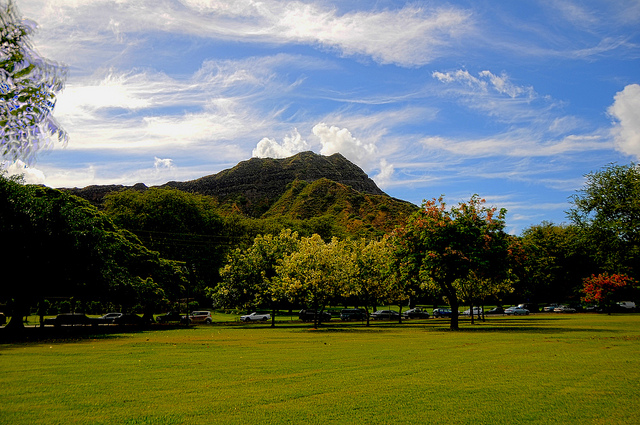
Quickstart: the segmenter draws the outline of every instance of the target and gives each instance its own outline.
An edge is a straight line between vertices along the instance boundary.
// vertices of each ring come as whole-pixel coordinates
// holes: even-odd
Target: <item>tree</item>
[[[69,137],[52,116],[52,111],[55,105],[55,93],[62,90],[66,76],[66,68],[40,57],[30,44],[29,37],[35,30],[36,24],[30,21],[22,20],[15,4],[10,0],[6,5],[0,5],[0,132],[1,156],[10,160],[23,159],[29,162],[40,149],[49,145],[53,138],[65,143]]]
[[[245,250],[237,248],[228,255],[226,264],[220,271],[221,280],[214,289],[208,288],[207,292],[216,305],[246,309],[267,305],[271,307],[272,327],[275,327],[276,306],[281,296],[274,288],[273,280],[276,275],[276,267],[286,256],[291,254],[297,249],[299,241],[297,233],[284,228],[278,236],[268,235],[260,235],[256,237],[252,246]]]
[[[104,212],[113,219],[115,224],[134,233],[151,249],[158,251],[164,258],[189,263],[194,279],[191,292],[197,296],[204,296],[204,288],[212,285],[219,280],[218,272],[223,263],[228,241],[222,219],[216,211],[217,204],[212,197],[184,192],[176,189],[166,188],[152,188],[141,191],[130,189],[109,194],[104,200]]]
[[[319,235],[315,234],[310,237],[301,239],[297,250],[284,258],[280,265],[276,267],[277,277],[274,281],[276,292],[286,297],[291,301],[297,301],[316,311],[314,322],[314,328],[318,328],[319,320],[319,315],[330,300],[336,297],[341,291],[340,285],[345,281],[346,274],[339,254],[341,247],[337,238],[333,238],[330,243],[325,243]]]
[[[587,274],[595,272],[599,269],[589,259],[589,244],[584,244],[581,229],[574,225],[558,225],[548,222],[543,222],[538,225],[532,226],[524,230],[520,239],[523,250],[523,259],[519,272],[520,278],[516,286],[516,293],[528,302],[537,303],[544,301],[549,302],[557,302],[570,298],[575,295],[582,284],[582,278]]]
[[[358,240],[344,240],[343,245],[344,253],[340,256],[342,260],[342,268],[346,273],[343,288],[343,296],[357,299],[365,309],[367,313],[367,319],[366,326],[370,326],[369,311],[379,300],[386,298],[388,289],[386,284],[390,273],[392,256],[391,246],[387,236],[379,241],[367,241],[362,238]]]
[[[49,297],[72,297],[83,300],[113,300],[125,305],[125,300],[136,300],[135,285],[139,278],[152,278],[156,282],[172,287],[182,280],[177,264],[160,258],[158,253],[146,249],[134,234],[117,228],[110,219],[86,201],[61,191],[45,187],[21,184],[18,178],[6,178],[0,175],[0,238],[10,249],[4,254],[3,262],[11,267],[5,267],[0,298],[11,303],[13,307],[11,327],[23,327],[20,318],[30,307]]]
[[[584,279],[582,291],[584,295],[582,301],[599,303],[600,307],[604,307],[605,311],[610,312],[616,301],[621,301],[626,297],[630,297],[633,290],[637,289],[636,283],[633,279],[626,275],[601,273]]]
[[[496,208],[489,208],[484,206],[485,201],[474,195],[468,203],[461,203],[447,211],[442,197],[424,202],[422,208],[411,216],[405,226],[397,230],[394,235],[395,257],[401,274],[406,279],[419,281],[433,290],[439,290],[446,298],[453,312],[450,326],[452,330],[458,330],[459,286],[473,275],[483,279],[505,280],[510,272],[510,238],[504,231],[506,210],[502,209],[496,214]]]
[[[572,197],[573,208],[568,211],[569,218],[584,231],[585,243],[594,247],[594,258],[603,270],[612,273],[623,273],[639,279],[638,263],[640,265],[640,164],[631,163],[623,166],[611,164],[601,170],[587,174],[585,186]]]

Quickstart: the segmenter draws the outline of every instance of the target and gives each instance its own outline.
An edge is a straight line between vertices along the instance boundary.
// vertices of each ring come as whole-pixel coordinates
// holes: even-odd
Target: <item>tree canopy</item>
[[[512,239],[504,231],[506,210],[486,207],[484,200],[475,195],[468,202],[459,204],[448,211],[442,197],[425,202],[422,208],[410,217],[407,224],[396,232],[394,236],[397,265],[404,279],[422,282],[443,293],[453,311],[458,311],[461,287],[475,278],[503,281],[509,277]],[[451,330],[458,330],[458,317],[454,313],[451,320]]]
[[[569,218],[583,230],[584,244],[593,246],[594,258],[602,270],[612,273],[625,273],[637,279],[640,253],[640,165],[632,163],[628,165],[610,165],[598,171],[587,174],[585,186],[570,198],[573,206],[568,212]]]
[[[61,296],[92,300],[110,300],[126,307],[140,299],[136,295],[136,285],[144,283],[148,288],[152,283],[165,286],[167,292],[172,293],[179,291],[184,279],[179,263],[163,259],[157,252],[151,251],[142,245],[137,237],[128,231],[117,228],[110,219],[86,201],[58,190],[39,186],[21,184],[18,178],[7,178],[0,175],[0,234],[3,241],[9,248],[2,261],[11,266],[4,269],[3,287],[0,298],[13,306],[12,323],[17,322],[30,306],[50,296]]]

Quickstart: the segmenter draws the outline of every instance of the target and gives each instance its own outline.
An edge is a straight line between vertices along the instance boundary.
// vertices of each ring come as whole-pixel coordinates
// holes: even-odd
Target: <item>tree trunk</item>
[[[6,330],[22,331],[25,327],[24,325],[23,318],[28,315],[29,309],[29,305],[19,301],[15,301],[10,309],[11,318],[5,327]]]
[[[451,294],[451,296],[447,296],[451,310],[451,315],[450,330],[459,330],[459,320],[458,313],[459,303],[457,297],[455,293]]]
[[[270,327],[274,328],[275,326],[275,322],[276,310],[275,306],[272,306],[271,319],[271,325]]]
[[[470,308],[471,324],[473,325],[475,323],[474,320],[474,309],[473,302],[470,303]]]

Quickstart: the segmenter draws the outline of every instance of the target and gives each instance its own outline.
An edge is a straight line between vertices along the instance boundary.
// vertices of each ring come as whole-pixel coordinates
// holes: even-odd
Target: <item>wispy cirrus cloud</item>
[[[49,37],[61,37],[69,32],[64,28],[75,28],[77,36],[70,39],[66,45],[44,40],[44,48],[57,49],[56,56],[68,61],[76,55],[93,51],[92,45],[103,45],[111,61],[118,62],[118,56],[128,54],[127,49],[135,49],[137,43],[144,42],[130,35],[150,30],[215,39],[230,39],[254,43],[305,44],[335,50],[346,56],[361,56],[370,58],[377,62],[411,66],[423,65],[442,55],[473,29],[473,20],[470,11],[455,7],[419,7],[408,5],[398,9],[377,11],[338,13],[336,8],[313,2],[267,0],[262,2],[243,0],[228,2],[193,0],[104,0],[88,1],[62,0],[48,5],[41,11],[35,3],[26,11],[37,13],[42,27]]]

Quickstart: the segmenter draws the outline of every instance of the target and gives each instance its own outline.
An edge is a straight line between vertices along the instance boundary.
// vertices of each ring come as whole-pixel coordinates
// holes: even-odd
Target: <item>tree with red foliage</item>
[[[636,282],[628,276],[623,274],[614,274],[603,273],[583,279],[583,287],[582,291],[585,295],[581,298],[585,302],[596,302],[607,311],[610,312],[616,301],[620,301],[625,297],[629,296],[631,292],[636,288]]]
[[[403,280],[421,284],[424,287],[439,291],[445,296],[453,313],[450,327],[453,331],[458,329],[458,318],[457,313],[461,296],[464,291],[459,287],[472,279],[485,279],[497,282],[505,281],[510,277],[511,261],[514,251],[514,240],[504,231],[506,210],[487,207],[484,200],[475,194],[469,202],[461,203],[448,211],[442,197],[425,202],[421,209],[412,215],[405,226],[397,230],[394,235],[396,267]]]

